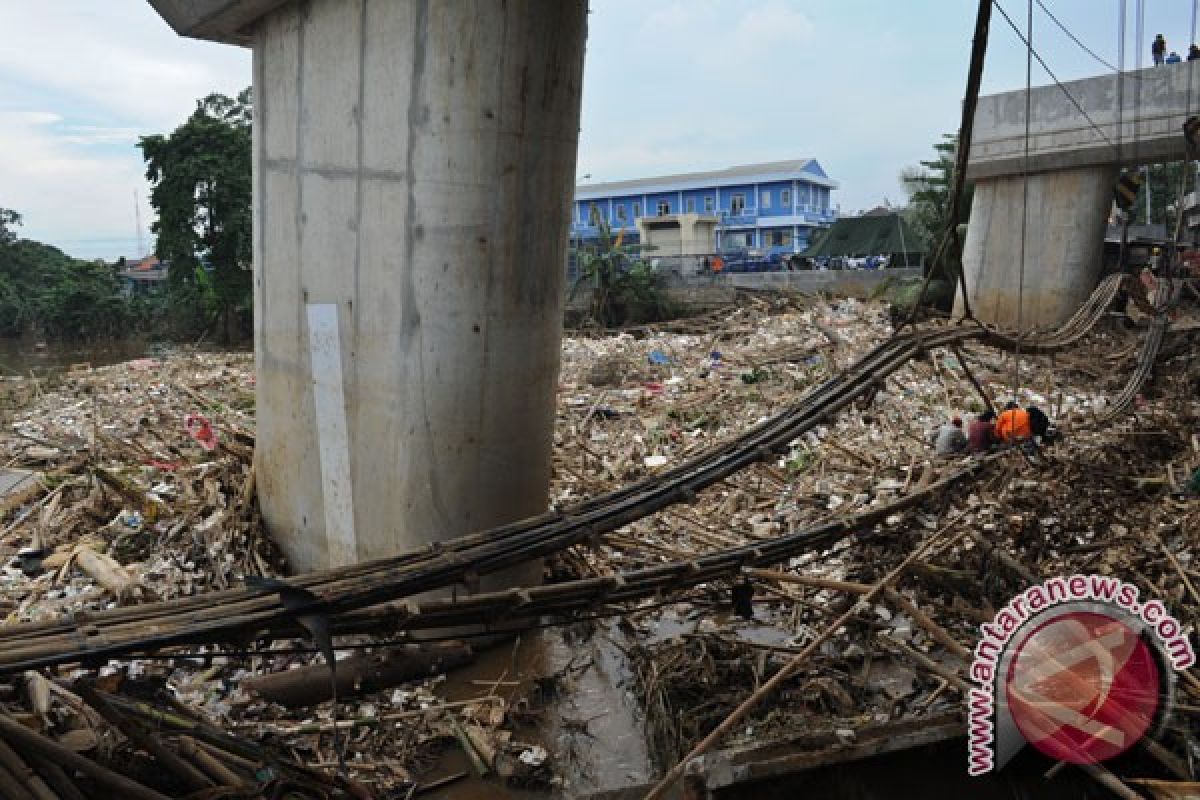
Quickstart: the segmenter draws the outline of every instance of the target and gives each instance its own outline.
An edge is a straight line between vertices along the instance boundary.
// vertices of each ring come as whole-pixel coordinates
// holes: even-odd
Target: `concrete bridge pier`
[[[503,3],[398,0],[151,0],[167,21],[181,34],[252,46],[254,57],[254,256],[258,495],[266,523],[297,571],[383,557],[546,511],[560,349],[565,254],[578,139],[586,17],[585,0],[513,0]],[[541,569],[536,563],[508,580],[537,582]]]
[[[983,322],[1013,329],[1050,328],[1065,322],[1091,293],[1102,274],[1104,234],[1118,168],[1106,165],[1073,168],[1027,176],[1013,175],[981,179],[975,185],[970,218],[963,254],[963,265],[973,313]],[[961,288],[955,306],[955,315],[963,314]],[[1022,242],[1024,237],[1024,274],[1022,279]]]

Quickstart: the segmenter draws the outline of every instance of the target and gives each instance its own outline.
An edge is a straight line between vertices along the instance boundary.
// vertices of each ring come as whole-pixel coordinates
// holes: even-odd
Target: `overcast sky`
[[[905,198],[896,176],[902,168],[926,157],[939,134],[956,129],[966,75],[976,3],[963,0],[592,0],[578,174],[604,181],[770,160],[815,157],[841,185],[832,197],[845,213]],[[0,207],[14,208],[26,218],[21,235],[50,242],[77,256],[114,258],[137,250],[133,193],[141,197],[144,249],[150,249],[148,192],[136,140],[142,134],[168,132],[187,118],[197,98],[213,91],[233,94],[250,83],[250,56],[244,49],[178,39],[143,0],[6,2],[0,33]],[[1149,61],[1148,43],[1154,33],[1163,32],[1172,48],[1185,55],[1196,0],[1144,0],[1144,36],[1135,40],[1137,0],[1040,0],[1079,39],[1112,65],[1118,60],[1118,8],[1127,5],[1126,67]],[[1061,80],[1108,71],[1072,41],[1035,5],[1034,44]],[[985,74],[984,92],[1024,87],[1025,50],[1001,17],[994,14]],[[1027,0],[1001,0],[1001,4],[1024,28]],[[1034,83],[1049,82],[1035,63]]]

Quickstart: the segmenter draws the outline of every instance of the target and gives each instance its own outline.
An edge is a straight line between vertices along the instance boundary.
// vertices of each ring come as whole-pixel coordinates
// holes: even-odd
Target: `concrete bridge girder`
[[[1200,113],[1200,60],[1084,79],[1057,85],[1035,87],[1031,90],[1028,164],[1025,151],[1025,93],[1024,89],[978,98],[966,180],[974,182],[989,178],[1093,166],[1126,166],[1182,159],[1185,155],[1182,127],[1188,117]]]

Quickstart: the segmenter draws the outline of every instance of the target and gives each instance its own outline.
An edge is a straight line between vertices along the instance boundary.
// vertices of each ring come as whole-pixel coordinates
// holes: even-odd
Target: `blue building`
[[[721,170],[576,186],[571,235],[579,243],[597,237],[602,220],[615,232],[625,230],[625,241],[647,242],[659,231],[666,231],[667,256],[684,256],[744,249],[771,255],[788,255],[806,250],[816,230],[828,227],[837,217],[829,198],[837,185],[813,158],[737,166]]]

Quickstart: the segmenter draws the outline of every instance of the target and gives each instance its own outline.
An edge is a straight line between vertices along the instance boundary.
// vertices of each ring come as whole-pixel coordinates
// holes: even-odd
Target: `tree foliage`
[[[901,181],[908,194],[908,207],[905,213],[913,228],[922,239],[922,244],[931,251],[948,226],[958,144],[957,134],[943,134],[942,140],[933,145],[935,155],[933,159],[920,161],[918,166],[905,168],[900,175]],[[971,187],[967,184],[959,209],[959,217],[953,224],[962,224],[967,221],[971,203]]]
[[[1149,165],[1144,168],[1145,180],[1132,209],[1134,215],[1133,224],[1166,224],[1169,233],[1175,224],[1181,182],[1188,176],[1185,162],[1179,161]],[[1149,218],[1146,214],[1146,192],[1149,192]],[[1192,186],[1184,186],[1184,192],[1191,191]]]
[[[215,327],[224,341],[231,341],[247,330],[251,319],[251,280],[252,234],[251,201],[252,106],[249,88],[233,98],[214,93],[200,100],[191,116],[171,134],[146,136],[139,140],[152,189],[150,198],[158,217],[152,228],[157,237],[156,256],[169,265],[166,302],[178,333],[197,332]]]
[[[16,239],[15,227],[21,224],[21,218],[18,213],[10,209],[0,208],[0,245],[8,244]]]
[[[57,248],[34,241],[17,238],[15,228],[21,223],[20,215],[8,209],[0,209],[0,335],[13,336],[32,333],[41,336],[71,338],[107,338],[123,334],[129,321],[126,305],[120,293],[119,281],[112,267],[100,262],[86,261],[70,257]]]
[[[579,247],[575,252],[579,267],[579,277],[572,287],[570,295],[572,299],[581,288],[591,287],[591,299],[588,315],[596,324],[607,327],[630,323],[650,322],[670,317],[673,310],[664,290],[662,278],[640,256],[642,245],[624,245],[622,235],[614,239],[609,226],[601,221],[597,242]]]

